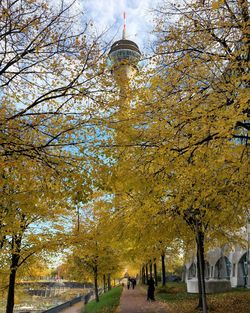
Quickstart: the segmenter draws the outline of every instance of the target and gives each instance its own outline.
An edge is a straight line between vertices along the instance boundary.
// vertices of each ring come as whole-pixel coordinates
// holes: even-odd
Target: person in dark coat
[[[134,278],[131,279],[132,285],[132,289],[134,289],[136,285],[136,279]]]
[[[127,289],[130,289],[130,285],[131,281],[129,276],[127,282]]]
[[[154,293],[155,289],[155,283],[153,277],[151,276],[148,281],[147,283],[148,287],[147,294],[147,298],[148,302],[150,300],[155,301]]]

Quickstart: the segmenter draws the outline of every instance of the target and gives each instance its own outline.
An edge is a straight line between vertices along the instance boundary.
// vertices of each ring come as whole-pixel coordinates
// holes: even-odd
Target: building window
[[[192,279],[192,278],[196,277],[196,265],[193,263],[192,263],[188,271],[188,279]]]
[[[218,279],[230,279],[231,269],[231,263],[227,257],[225,256],[221,256],[217,262],[216,261],[214,272],[214,277],[216,277]]]
[[[232,276],[235,277],[236,269],[236,265],[237,264],[233,263],[233,271]]]

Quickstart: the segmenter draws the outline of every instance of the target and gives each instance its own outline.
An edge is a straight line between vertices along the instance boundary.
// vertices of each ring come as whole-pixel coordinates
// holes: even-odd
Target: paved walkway
[[[165,306],[161,303],[157,301],[150,302],[146,300],[147,296],[146,295],[146,290],[141,287],[136,286],[134,290],[132,289],[128,289],[124,287],[121,298],[120,303],[120,312],[123,313],[167,313]]]
[[[84,306],[84,304],[82,300],[81,302],[79,302],[73,305],[72,306],[65,309],[59,312],[62,313],[80,313],[82,309]]]

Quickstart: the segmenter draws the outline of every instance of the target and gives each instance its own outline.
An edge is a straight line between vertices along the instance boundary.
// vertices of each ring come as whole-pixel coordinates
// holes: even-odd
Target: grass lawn
[[[200,311],[195,309],[198,303],[198,294],[188,294],[186,291],[186,285],[183,283],[167,283],[167,287],[163,288],[158,287],[156,290],[156,297],[157,299],[166,303],[168,308],[168,313],[195,313]],[[209,294],[207,296],[208,307],[208,311],[212,313],[250,313],[250,289],[240,288],[235,288],[230,291],[225,293]]]
[[[115,313],[118,306],[119,306],[120,298],[122,291],[123,288],[120,286],[112,289],[108,292],[101,295],[100,300],[97,304],[94,299],[88,303],[85,307],[83,312],[86,313]]]

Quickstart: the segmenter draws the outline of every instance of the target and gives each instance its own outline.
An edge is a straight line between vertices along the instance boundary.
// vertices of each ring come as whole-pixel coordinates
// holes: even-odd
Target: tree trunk
[[[146,285],[148,281],[149,280],[148,273],[148,264],[146,264]]]
[[[106,291],[106,276],[104,273],[103,278],[103,284],[104,294]]]
[[[110,291],[112,287],[111,286],[111,275],[109,272],[107,281],[108,285],[108,291]],[[114,281],[114,287],[115,285],[115,279]]]
[[[162,272],[162,286],[165,286],[166,284],[166,275],[165,260],[165,255],[163,252],[161,256]]]
[[[95,296],[96,302],[99,302],[99,298],[98,287],[98,269],[96,265],[94,268],[94,284]]]
[[[142,283],[145,284],[146,284],[145,270],[145,266],[143,264],[142,271]]]
[[[202,304],[202,311],[203,313],[207,313],[207,301],[206,297],[205,280],[205,268],[204,249],[204,234],[198,227],[198,222],[196,222],[196,233],[197,253],[197,257],[198,255],[197,264],[197,270],[199,267],[198,274],[198,282],[200,279],[200,284],[201,290],[199,290],[199,294],[201,294]]]
[[[155,285],[156,287],[158,285],[157,276],[157,266],[154,260],[154,271]]]
[[[153,273],[152,266],[153,268],[152,263],[152,262],[150,259],[149,267],[150,273],[150,277],[153,277]]]
[[[19,260],[20,256],[16,254],[13,254],[10,268],[9,283],[7,300],[6,313],[13,313],[14,307],[15,286],[16,274]]]
[[[201,280],[200,265],[199,267],[200,261],[200,259],[198,249],[198,244],[197,247],[196,255],[197,259],[197,275],[198,287],[199,299],[197,307],[197,309],[202,309],[202,293]]]

